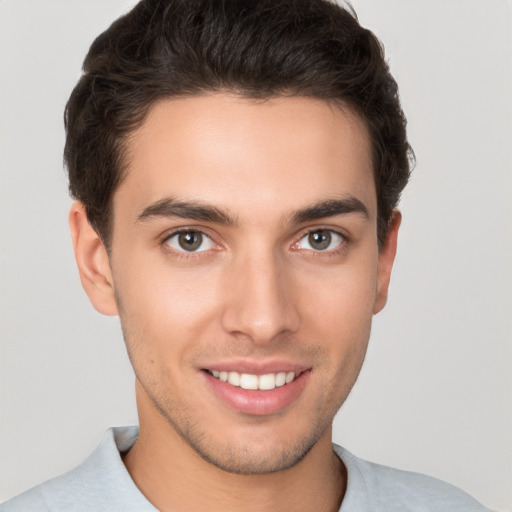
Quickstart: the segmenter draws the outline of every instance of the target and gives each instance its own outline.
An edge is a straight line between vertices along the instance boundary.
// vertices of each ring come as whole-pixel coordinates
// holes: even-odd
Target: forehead
[[[165,197],[199,200],[232,210],[234,214],[243,216],[244,211],[278,211],[295,210],[302,205],[347,194],[359,198],[375,216],[376,203],[372,169],[370,141],[363,121],[349,109],[340,107],[321,100],[296,97],[251,100],[225,94],[207,95],[161,101],[152,106],[144,124],[130,136],[125,178],[114,196],[114,212],[129,205],[133,212],[124,212],[135,216],[146,206]]]

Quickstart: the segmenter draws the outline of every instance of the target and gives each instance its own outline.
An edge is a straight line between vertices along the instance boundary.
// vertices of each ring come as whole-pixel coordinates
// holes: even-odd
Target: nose
[[[224,330],[232,335],[249,337],[254,344],[262,345],[270,342],[281,335],[290,334],[297,331],[300,325],[300,318],[295,295],[291,273],[280,256],[269,252],[256,254],[254,252],[233,262],[229,270],[229,281],[224,310],[222,316],[222,325]]]

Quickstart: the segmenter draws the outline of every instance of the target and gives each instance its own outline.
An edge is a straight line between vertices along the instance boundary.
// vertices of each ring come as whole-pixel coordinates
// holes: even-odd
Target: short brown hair
[[[328,0],[142,0],[129,12],[117,20],[93,42],[84,62],[82,76],[70,96],[65,112],[66,142],[64,155],[71,195],[83,203],[89,220],[108,248],[111,236],[112,212],[112,197],[123,176],[125,148],[129,134],[142,124],[151,106],[161,98],[196,95],[214,91],[227,91],[251,98],[268,98],[276,96],[299,96],[338,101],[351,107],[365,122],[371,138],[378,209],[378,241],[381,246],[386,237],[390,217],[409,178],[413,155],[406,136],[406,120],[400,106],[397,86],[384,59],[383,48],[373,33],[359,25],[355,14]]]

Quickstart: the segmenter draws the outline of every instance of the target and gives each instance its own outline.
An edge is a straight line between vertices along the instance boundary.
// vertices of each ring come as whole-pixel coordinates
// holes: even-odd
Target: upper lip
[[[281,360],[265,361],[258,361],[252,360],[241,359],[237,360],[230,360],[215,362],[202,366],[200,369],[214,371],[222,371],[244,373],[256,375],[262,375],[283,372],[294,372],[297,374],[311,369],[311,366],[305,364]]]

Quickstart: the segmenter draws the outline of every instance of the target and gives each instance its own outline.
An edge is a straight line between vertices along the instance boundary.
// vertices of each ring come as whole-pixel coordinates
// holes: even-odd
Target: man
[[[94,307],[103,314],[120,316],[127,349],[136,374],[140,432],[132,428],[109,431],[97,451],[80,467],[5,504],[1,510],[344,510],[486,510],[465,493],[434,479],[366,463],[331,443],[331,423],[357,378],[366,351],[372,316],[384,308],[401,218],[396,206],[409,174],[410,151],[396,89],[374,35],[360,27],[348,12],[320,0],[270,2],[142,2],[95,41],[84,64],[85,72],[70,98],[66,111],[67,139],[65,155],[72,193],[76,200],[69,219],[82,283]]]

